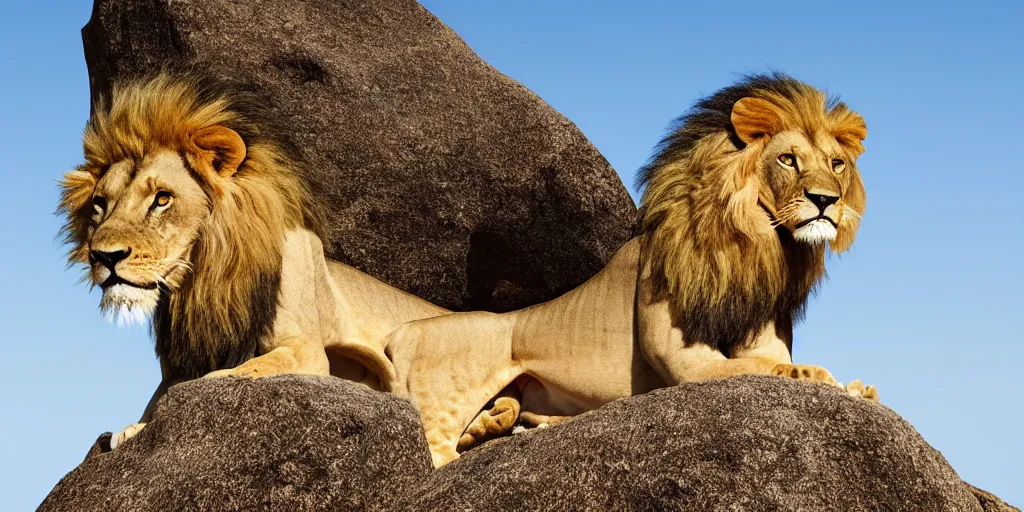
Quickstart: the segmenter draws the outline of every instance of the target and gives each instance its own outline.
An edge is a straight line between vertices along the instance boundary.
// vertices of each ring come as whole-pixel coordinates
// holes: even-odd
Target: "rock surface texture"
[[[398,490],[415,486],[432,468],[418,415],[408,402],[342,379],[289,376],[256,381],[228,379],[198,380],[172,387],[161,403],[155,418],[136,437],[109,453],[109,436],[103,435],[80,466],[60,481],[39,511],[178,511],[256,510],[279,511],[322,510],[391,510]]]
[[[253,381],[223,379],[194,381],[171,388],[148,427],[115,452],[102,453],[103,437],[79,467],[66,476],[39,508],[43,511],[198,510],[679,510],[1010,511],[1014,508],[962,481],[939,453],[929,446],[911,426],[886,407],[851,398],[832,388],[769,377],[748,377],[685,385],[621,400],[560,425],[489,442],[434,472],[416,411],[406,401],[338,379],[290,376]]]
[[[82,30],[93,98],[109,93],[112,82],[156,70],[164,63],[202,61],[217,75],[254,83],[311,164],[307,177],[316,196],[327,206],[331,220],[325,245],[329,256],[438,304],[453,309],[509,310],[552,299],[593,276],[630,236],[636,208],[616,173],[576,126],[527,89],[483,62],[458,36],[413,0],[245,0],[95,0],[93,17]]]

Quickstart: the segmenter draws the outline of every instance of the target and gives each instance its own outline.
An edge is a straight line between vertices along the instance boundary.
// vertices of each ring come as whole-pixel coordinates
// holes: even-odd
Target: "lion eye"
[[[841,159],[832,159],[831,163],[833,171],[837,173],[841,173],[845,168],[845,162]]]
[[[778,156],[778,162],[786,167],[793,168],[795,163],[795,156],[792,154],[785,153],[787,154],[782,154]]]
[[[94,196],[92,200],[92,204],[97,213],[102,213],[106,210],[107,206],[107,201],[104,197],[100,196]]]
[[[153,205],[155,207],[166,207],[171,201],[172,196],[169,192],[165,191],[161,191],[156,194]]]

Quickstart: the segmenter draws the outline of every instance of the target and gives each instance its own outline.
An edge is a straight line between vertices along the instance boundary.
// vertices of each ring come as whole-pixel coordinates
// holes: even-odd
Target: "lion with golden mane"
[[[421,413],[435,465],[443,465],[486,438],[509,431],[517,422],[537,426],[554,423],[620,398],[675,384],[747,374],[764,374],[841,386],[825,368],[793,364],[791,357],[793,326],[801,317],[808,298],[823,275],[826,250],[842,253],[853,243],[867,199],[856,165],[867,130],[862,117],[813,87],[781,74],[751,76],[698,102],[660,146],[639,177],[646,188],[641,201],[639,235],[620,249],[601,272],[574,290],[546,303],[504,314],[473,312],[441,316],[404,324],[388,337],[387,350],[399,376],[393,391],[411,398]],[[876,390],[856,380],[845,387],[849,394],[877,400]]]
[[[101,308],[109,317],[132,323],[150,317],[163,378],[140,420],[114,437],[114,447],[136,433],[150,417],[158,398],[174,383],[206,376],[258,377],[286,373],[339,376],[378,388],[388,388],[395,372],[385,353],[384,337],[401,323],[447,313],[444,309],[388,285],[349,266],[325,258],[320,237],[320,215],[297,171],[302,162],[282,137],[274,132],[258,101],[244,89],[194,73],[165,73],[115,86],[110,103],[98,102],[83,134],[85,163],[65,175],[60,209],[67,215],[66,236],[72,247],[68,260],[88,264],[90,281],[102,289]]]

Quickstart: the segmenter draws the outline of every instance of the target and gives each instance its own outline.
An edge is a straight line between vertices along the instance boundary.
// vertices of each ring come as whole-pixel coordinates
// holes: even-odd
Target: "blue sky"
[[[859,162],[870,203],[854,250],[829,262],[830,276],[797,331],[795,359],[828,367],[843,381],[858,378],[879,385],[882,400],[914,425],[968,481],[1019,505],[1024,504],[1024,444],[1020,363],[1024,361],[1021,252],[1024,247],[1019,201],[1024,188],[1024,168],[1019,162],[1024,74],[1023,4],[1018,2],[922,2],[800,3],[728,2],[697,6],[687,2],[522,1],[516,2],[428,1],[424,4],[494,67],[525,84],[580,127],[632,187],[634,170],[643,163],[667,126],[697,98],[730,83],[744,73],[777,69],[840,95],[868,121],[867,151]],[[77,464],[97,434],[136,421],[160,375],[146,330],[108,326],[97,313],[98,295],[77,282],[81,272],[64,270],[63,247],[53,239],[60,223],[52,214],[57,198],[56,178],[81,159],[80,133],[88,114],[88,84],[79,31],[90,15],[91,1],[6,1],[0,4],[0,70],[0,167],[5,185],[5,250],[0,251],[0,339],[4,343],[0,381],[0,461],[5,510],[33,509],[60,477]]]

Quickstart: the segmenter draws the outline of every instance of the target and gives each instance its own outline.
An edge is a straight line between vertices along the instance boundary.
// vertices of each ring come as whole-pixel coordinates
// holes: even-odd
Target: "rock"
[[[113,452],[104,452],[109,446],[109,435],[102,436],[81,465],[62,479],[40,507],[39,511],[167,511],[276,510],[299,511],[330,510],[387,510],[397,497],[395,490],[409,488],[433,470],[418,414],[407,401],[341,379],[300,376],[285,376],[253,381],[230,379],[197,380],[172,387],[162,400],[152,422],[135,437]]]
[[[562,424],[491,442],[448,465],[399,503],[397,510],[818,510],[868,511],[1013,510],[990,494],[979,495],[959,478],[939,452],[930,447],[908,423],[886,407],[850,397],[829,387],[762,376],[745,377],[684,385],[621,400]]]
[[[832,388],[769,377],[747,377],[684,385],[618,401],[562,424],[489,442],[434,472],[418,416],[409,402],[338,379],[290,376],[253,381],[226,379],[194,381],[172,387],[156,411],[153,423],[115,452],[103,453],[103,437],[82,464],[61,480],[41,506],[40,511],[197,510],[514,510],[897,510],[1016,511],[992,495],[962,482],[940,453],[929,446],[911,426],[886,407],[848,397]]]
[[[981,505],[984,512],[1020,512],[1020,509],[1007,504],[993,494],[966,483]]]
[[[553,298],[593,276],[630,236],[636,209],[617,174],[577,127],[520,84],[483,62],[458,36],[413,0],[340,1],[204,0],[95,0],[93,17],[82,31],[93,98],[108,93],[114,80],[152,71],[165,62],[206,61],[215,74],[254,83],[312,164],[307,177],[316,195],[327,205],[332,221],[325,245],[328,255],[435,303],[453,309],[511,310]]]

